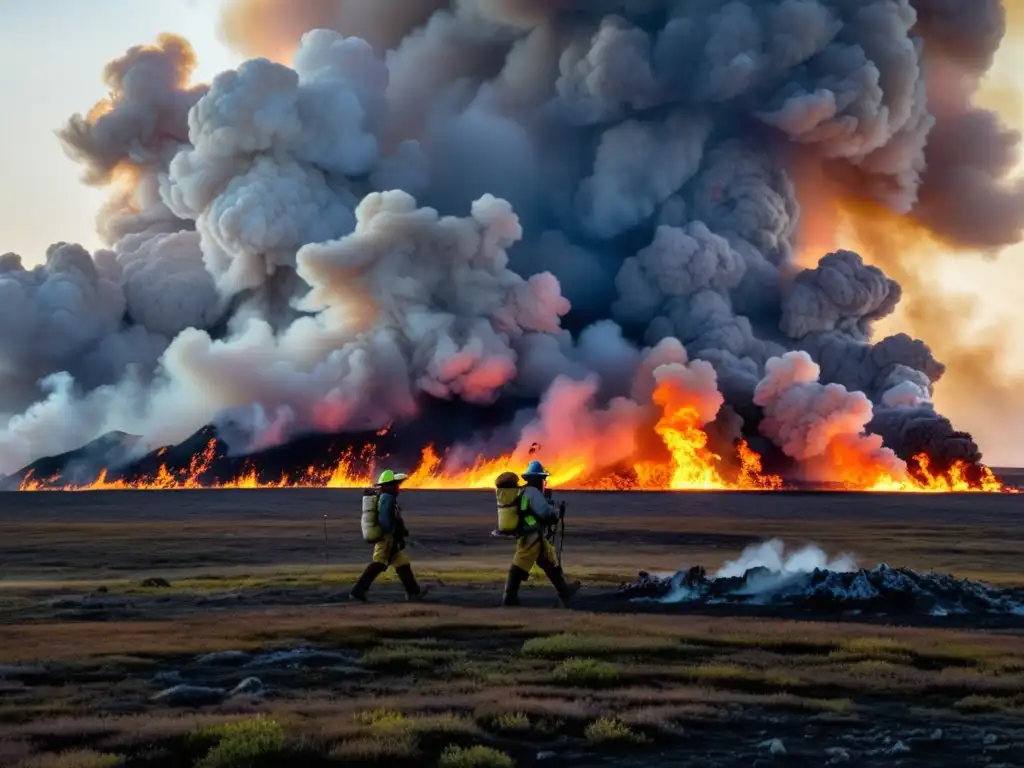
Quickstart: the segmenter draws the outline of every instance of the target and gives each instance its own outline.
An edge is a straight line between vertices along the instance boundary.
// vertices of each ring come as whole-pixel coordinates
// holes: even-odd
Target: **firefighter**
[[[567,583],[555,549],[545,535],[546,529],[557,524],[560,518],[560,507],[553,503],[545,486],[549,474],[539,461],[531,461],[526,470],[521,476],[526,483],[519,496],[519,526],[516,532],[516,549],[512,564],[509,570],[503,596],[502,606],[519,606],[518,592],[520,585],[529,577],[529,573],[534,564],[540,567],[555,588],[563,604],[568,606],[572,596],[582,587],[579,581]]]
[[[351,598],[363,602],[367,602],[367,593],[373,581],[390,567],[394,568],[409,600],[420,600],[427,594],[429,587],[421,588],[415,579],[409,558],[405,551],[408,534],[398,500],[401,484],[408,476],[388,469],[382,472],[374,489],[364,492],[361,524],[364,540],[374,544],[372,559],[350,593]]]

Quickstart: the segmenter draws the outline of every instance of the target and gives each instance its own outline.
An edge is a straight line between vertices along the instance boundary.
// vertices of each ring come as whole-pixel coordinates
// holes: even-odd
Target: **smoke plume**
[[[998,321],[977,328],[984,300],[971,292],[953,293],[936,279],[936,254],[960,251],[992,253],[1006,245],[1019,242],[1024,224],[1024,184],[1018,171],[1020,131],[1002,123],[996,112],[974,103],[981,87],[991,88],[992,64],[1005,34],[1020,33],[1024,5],[988,0],[974,4],[951,2],[914,2],[918,17],[917,29],[925,38],[924,62],[929,108],[936,121],[925,148],[926,164],[919,205],[905,218],[860,197],[851,185],[835,182],[840,175],[829,167],[826,181],[819,177],[804,196],[804,223],[817,217],[816,244],[826,249],[835,247],[835,228],[848,222],[866,258],[904,286],[905,296],[899,318],[901,326],[925,338],[949,368],[937,395],[975,428],[985,429],[988,445],[1001,444],[1003,454],[1013,451],[1011,437],[1020,427],[1019,402],[1020,377],[1009,374],[1002,367],[1010,328]],[[978,455],[960,436],[953,449],[968,457]],[[918,433],[922,450],[940,437]],[[940,429],[952,436],[952,425]]]
[[[690,0],[401,0],[318,0],[301,8],[273,0],[232,0],[224,13],[224,38],[254,58],[202,85],[191,83],[196,58],[186,41],[170,36],[129,51],[106,67],[110,98],[68,121],[59,136],[86,183],[110,189],[97,223],[107,248],[91,255],[74,245],[56,244],[41,267],[26,271],[14,254],[0,258],[0,285],[10,317],[0,334],[3,393],[0,471],[12,471],[41,456],[76,448],[113,429],[141,436],[151,445],[170,444],[229,416],[244,450],[310,431],[349,432],[430,419],[440,401],[506,409],[507,429],[471,436],[473,445],[544,446],[544,460],[600,467],[651,455],[650,437],[696,428],[730,441],[745,436],[815,474],[865,460],[895,474],[925,445],[936,463],[981,457],[976,445],[934,410],[932,391],[945,369],[924,343],[904,335],[875,339],[874,323],[895,311],[901,285],[848,250],[830,252],[812,269],[798,269],[801,167],[828,167],[842,187],[957,242],[999,245],[1016,240],[1021,228],[1019,191],[1001,184],[1020,138],[971,105],[969,87],[948,94],[930,87],[942,65],[975,78],[986,70],[1003,34],[1002,5],[912,0],[789,0],[712,4]]]
[[[906,465],[888,448],[884,448],[881,436],[864,434],[873,414],[872,403],[863,392],[850,392],[841,384],[833,383],[822,385],[819,380],[822,370],[805,351],[786,353],[783,357],[769,359],[766,364],[766,375],[755,389],[753,402],[764,409],[764,418],[760,424],[760,431],[772,440],[788,456],[802,463],[811,471],[827,470],[841,465],[844,477],[857,479],[856,485],[870,487],[886,477],[899,478],[906,473]]]
[[[814,545],[808,545],[796,551],[787,552],[785,543],[777,538],[767,542],[749,546],[743,550],[738,559],[727,562],[714,574],[714,578],[727,578],[742,577],[749,569],[764,568],[773,574],[782,576],[809,573],[817,569],[827,570],[835,572],[853,572],[857,567],[855,559],[850,554],[841,554],[837,557],[833,558],[820,548]]]

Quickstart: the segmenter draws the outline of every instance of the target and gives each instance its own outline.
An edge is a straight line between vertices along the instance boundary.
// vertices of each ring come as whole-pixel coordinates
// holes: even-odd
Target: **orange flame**
[[[739,441],[732,457],[724,458],[711,451],[697,409],[687,401],[684,392],[660,384],[652,399],[662,411],[652,429],[665,458],[640,457],[596,473],[586,457],[596,456],[593,446],[580,446],[576,455],[549,456],[549,486],[567,490],[626,491],[713,490],[771,491],[783,488],[783,478],[763,472],[761,457],[744,441]],[[335,464],[323,467],[310,466],[301,474],[268,481],[251,465],[229,481],[210,481],[205,478],[216,457],[217,441],[211,439],[204,451],[192,458],[189,468],[175,472],[163,464],[154,474],[134,480],[109,480],[105,469],[93,483],[78,486],[62,483],[59,476],[37,481],[30,473],[21,484],[20,490],[169,490],[211,488],[364,488],[373,484],[373,470],[388,457],[379,455],[373,446],[347,451]],[[831,467],[843,478],[839,486],[848,490],[891,492],[1017,492],[1004,486],[988,468],[955,463],[948,472],[934,473],[927,455],[915,456],[916,469],[906,477],[896,477],[885,468],[866,464],[863,454],[844,453],[840,445],[829,458]],[[444,490],[492,488],[496,476],[509,469],[519,469],[525,458],[535,454],[543,460],[543,447],[534,444],[497,459],[482,459],[457,469],[431,446],[426,447],[404,486],[411,489]]]
[[[548,485],[565,490],[616,491],[665,491],[688,490],[736,491],[770,491],[784,488],[782,477],[763,473],[761,457],[743,440],[736,447],[737,474],[729,480],[714,465],[721,458],[706,449],[706,435],[689,442],[687,433],[661,426],[667,444],[674,452],[666,465],[644,460],[603,475],[586,476],[582,463],[555,467]],[[217,441],[211,440],[204,452],[193,459],[188,469],[176,473],[163,464],[155,473],[136,480],[109,480],[105,469],[94,482],[81,485],[61,484],[59,475],[41,480],[29,475],[21,482],[20,491],[178,490],[201,489],[314,488],[356,489],[372,486],[374,475],[370,468],[378,461],[371,445],[359,453],[348,451],[332,466],[324,468],[310,467],[303,473],[270,481],[262,479],[254,467],[227,481],[207,481],[202,476],[211,466]],[[849,491],[944,493],[957,492],[1018,493],[1002,484],[986,466],[976,469],[957,461],[946,473],[932,473],[927,455],[915,456],[918,473],[902,478],[869,467],[847,472],[838,486]],[[492,489],[495,477],[502,472],[518,466],[513,456],[480,461],[462,469],[446,469],[443,459],[431,445],[422,450],[420,462],[404,484],[404,488],[426,490]],[[970,475],[980,473],[981,480],[972,480]]]
[[[913,458],[918,467],[916,475],[900,480],[890,477],[881,477],[866,490],[875,491],[931,493],[972,492],[999,493],[1019,493],[1017,489],[1007,487],[999,481],[988,467],[982,466],[975,468],[958,459],[946,472],[936,474],[931,471],[929,457],[925,454],[918,454]],[[972,479],[971,474],[980,474],[980,478]]]

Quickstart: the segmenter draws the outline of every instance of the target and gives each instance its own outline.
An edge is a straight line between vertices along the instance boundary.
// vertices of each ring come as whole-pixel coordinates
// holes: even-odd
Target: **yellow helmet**
[[[409,475],[402,473],[396,473],[389,469],[382,471],[377,482],[377,486],[394,483],[399,483],[407,479]]]

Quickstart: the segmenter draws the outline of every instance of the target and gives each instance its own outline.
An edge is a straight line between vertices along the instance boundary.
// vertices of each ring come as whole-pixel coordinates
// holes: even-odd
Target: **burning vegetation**
[[[742,437],[733,443],[730,452],[713,453],[696,409],[678,400],[679,392],[667,387],[656,388],[654,398],[661,411],[650,436],[662,441],[651,458],[635,457],[596,469],[591,464],[594,447],[580,444],[557,452],[548,485],[565,490],[615,491],[767,491],[809,487],[806,481],[788,484],[782,476],[764,471],[761,458]],[[343,449],[336,460],[300,466],[304,451],[293,457],[287,446],[276,460],[267,461],[260,455],[232,460],[225,455],[226,445],[212,436],[201,451],[191,456],[165,448],[116,470],[98,469],[95,479],[76,483],[65,481],[61,470],[44,477],[35,467],[26,471],[18,483],[19,490],[175,490],[209,488],[277,488],[284,487],[361,488],[370,486],[381,464],[390,458],[371,443],[361,450]],[[827,455],[836,462],[828,476],[842,479],[812,485],[819,489],[889,492],[1018,492],[1000,482],[988,468],[954,461],[941,473],[933,471],[924,453],[905,465],[897,459],[892,474],[884,464],[869,466],[838,451]],[[535,456],[552,455],[535,441],[508,455],[465,462],[465,451],[438,452],[431,444],[424,449],[404,486],[414,489],[445,490],[492,488],[496,477],[510,468],[515,470]],[[283,470],[280,456],[292,468]],[[203,440],[209,429],[196,436]]]
[[[230,479],[218,480],[211,472],[216,454],[217,440],[210,440],[207,449],[182,469],[162,464],[154,474],[132,479],[114,478],[108,470],[101,470],[95,481],[81,484],[66,483],[59,474],[44,479],[35,477],[31,469],[17,487],[22,491],[155,490],[274,488],[290,487],[317,488],[364,488],[373,485],[373,467],[378,459],[371,445],[359,452],[348,451],[331,467],[308,466],[304,471],[269,479],[255,466]],[[759,491],[783,490],[787,487],[782,477],[762,472],[760,459],[745,442],[739,442],[736,459],[742,462],[741,473],[733,480],[725,479],[716,467],[718,456],[707,454],[707,463],[677,463],[674,455],[671,464],[636,463],[599,477],[589,476],[582,471],[556,472],[549,483],[551,487],[567,490],[607,491]],[[903,478],[881,476],[868,486],[855,480],[830,484],[832,490],[887,492],[951,493],[956,492],[1018,493],[1017,489],[1006,486],[988,469],[956,463],[945,474],[935,475],[928,472],[928,457],[923,454],[917,458],[918,471]],[[413,489],[438,490],[490,489],[499,474],[516,465],[510,457],[479,461],[467,468],[448,470],[432,446],[428,446],[403,487]],[[691,446],[680,456],[685,460]]]

